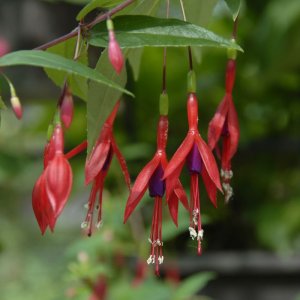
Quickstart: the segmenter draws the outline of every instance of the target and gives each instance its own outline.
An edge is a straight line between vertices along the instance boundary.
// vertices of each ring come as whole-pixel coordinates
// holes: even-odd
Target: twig
[[[44,50],[55,45],[59,43],[67,40],[78,35],[78,31],[80,30],[80,27],[86,29],[84,30],[89,30],[97,24],[103,21],[122,10],[134,2],[136,0],[127,0],[122,3],[114,8],[105,13],[101,15],[96,17],[94,20],[89,23],[84,25],[80,25],[73,30],[69,33],[53,40],[35,48],[35,50]]]

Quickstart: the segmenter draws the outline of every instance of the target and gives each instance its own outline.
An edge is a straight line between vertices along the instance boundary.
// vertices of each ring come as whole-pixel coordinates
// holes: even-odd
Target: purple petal
[[[163,180],[162,179],[164,172],[162,167],[160,163],[150,179],[149,184],[149,193],[151,197],[163,197],[163,196],[165,192],[165,181]]]
[[[192,148],[187,157],[186,161],[188,168],[190,172],[195,172],[199,174],[201,173],[202,167],[202,161],[197,145],[194,143]]]

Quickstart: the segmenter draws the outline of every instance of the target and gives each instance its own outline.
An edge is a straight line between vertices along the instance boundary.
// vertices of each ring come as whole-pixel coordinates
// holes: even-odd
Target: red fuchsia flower
[[[213,150],[215,149],[221,161],[221,172],[222,184],[225,195],[225,201],[228,202],[231,198],[233,194],[232,188],[230,185],[230,180],[233,175],[231,168],[231,160],[237,150],[240,132],[239,129],[238,119],[235,107],[232,98],[232,92],[234,84],[236,64],[235,59],[229,59],[227,64],[226,75],[226,93],[223,99],[219,105],[215,114],[209,124],[208,135],[208,141],[209,147]],[[222,139],[222,150],[220,151],[218,147],[218,142]]]
[[[73,118],[74,108],[73,97],[70,89],[68,85],[66,83],[62,94],[60,109],[60,116],[63,123],[66,128],[69,128],[72,122]]]
[[[72,171],[69,163],[63,153],[64,140],[63,135],[63,131],[59,122],[55,128],[52,137],[45,147],[44,156],[44,168],[43,172],[35,184],[32,195],[32,203],[34,212],[42,233],[43,235],[48,225],[53,232],[56,221],[63,209],[71,192],[72,184]]]
[[[216,193],[217,189],[222,190],[217,165],[211,151],[202,138],[198,130],[198,104],[196,96],[194,93],[189,93],[187,102],[187,106],[189,129],[188,134],[170,161],[164,173],[164,178],[168,180],[170,177],[172,183],[170,189],[175,186],[174,181],[178,179],[184,164],[186,164],[190,173],[191,179],[191,185],[190,192],[191,196],[189,209],[190,213],[190,225],[189,229],[191,238],[198,240],[198,254],[201,255],[201,242],[203,238],[203,231],[201,223],[200,204],[198,179],[200,174],[201,175],[209,197],[214,206],[217,207],[216,198]]]
[[[116,72],[119,74],[121,73],[124,63],[123,55],[120,47],[115,37],[114,29],[113,27],[113,23],[111,19],[107,19],[107,25],[109,36],[108,53],[109,59]]]
[[[115,154],[121,167],[128,188],[130,191],[130,177],[125,160],[116,143],[113,133],[113,125],[120,103],[118,100],[112,112],[104,124],[97,142],[89,158],[87,159],[85,167],[85,184],[93,183],[88,203],[88,210],[86,218],[82,224],[82,228],[88,228],[88,235],[92,235],[92,227],[96,198],[99,192],[99,200],[97,208],[98,209],[97,228],[99,228],[102,224],[102,195],[104,182],[114,154]]]
[[[159,264],[162,264],[164,259],[162,248],[163,244],[162,239],[162,198],[167,188],[167,201],[172,219],[177,226],[178,208],[178,201],[179,199],[188,210],[188,201],[179,179],[174,180],[174,184],[170,187],[169,180],[162,180],[163,174],[168,164],[166,153],[165,151],[166,147],[168,132],[168,117],[161,115],[158,123],[157,136],[157,151],[152,159],[142,170],[139,174],[131,190],[126,206],[124,216],[124,224],[126,222],[144,195],[148,188],[150,196],[154,198],[154,210],[153,214],[151,232],[149,240],[151,247],[150,256],[147,261],[148,264],[155,264],[155,271],[156,275],[159,275]]]

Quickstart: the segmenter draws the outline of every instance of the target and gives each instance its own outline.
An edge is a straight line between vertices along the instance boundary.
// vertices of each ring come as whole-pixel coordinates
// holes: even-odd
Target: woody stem
[[[105,13],[96,17],[94,20],[89,23],[84,25],[80,25],[73,30],[69,33],[51,41],[44,44],[35,48],[35,50],[44,50],[55,45],[67,40],[78,35],[78,31],[80,30],[80,27],[85,29],[88,30],[95,26],[97,24],[103,21],[122,10],[134,2],[136,0],[127,0]]]

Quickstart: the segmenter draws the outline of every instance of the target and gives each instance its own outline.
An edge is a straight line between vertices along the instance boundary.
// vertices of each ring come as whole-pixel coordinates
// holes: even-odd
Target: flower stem
[[[73,30],[69,33],[53,40],[35,48],[35,50],[46,50],[46,49],[71,38],[76,36],[80,30],[80,28],[83,28],[84,30],[88,30],[95,26],[97,24],[103,21],[122,10],[134,2],[136,1],[134,0],[126,0],[119,5],[115,7],[107,12],[101,15],[97,16],[94,20],[87,24],[83,24],[78,26]]]

